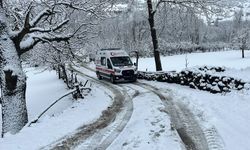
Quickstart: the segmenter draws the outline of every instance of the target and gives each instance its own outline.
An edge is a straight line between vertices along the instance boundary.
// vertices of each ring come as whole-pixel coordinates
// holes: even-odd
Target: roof
[[[111,48],[113,49],[105,49],[98,52],[97,51],[97,55],[101,56],[114,57],[124,56],[128,56],[128,53],[127,55],[126,51],[119,49],[115,49]]]
[[[112,50],[121,50],[121,48],[103,48],[105,49],[100,49],[101,51]]]

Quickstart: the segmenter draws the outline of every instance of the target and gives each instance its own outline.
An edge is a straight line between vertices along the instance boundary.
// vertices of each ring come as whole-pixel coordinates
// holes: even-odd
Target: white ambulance
[[[137,79],[137,71],[136,67],[132,62],[129,56],[125,51],[118,48],[110,48],[108,49],[102,49],[97,51],[96,54],[95,65],[96,63],[96,72],[98,79],[106,78],[111,80],[112,83],[117,83],[115,82],[123,80],[135,82]]]

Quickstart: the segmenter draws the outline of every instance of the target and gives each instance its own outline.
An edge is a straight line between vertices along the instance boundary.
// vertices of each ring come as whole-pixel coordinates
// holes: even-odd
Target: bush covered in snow
[[[229,92],[232,90],[242,90],[244,87],[246,83],[244,81],[232,78],[233,77],[219,76],[215,76],[207,73],[203,70],[209,69],[208,67],[203,67],[203,69],[202,68],[198,68],[198,70],[189,70],[187,69],[180,72],[174,72],[176,71],[168,72],[138,72],[138,79],[155,80],[161,82],[174,83],[182,85],[189,86],[190,88],[208,91],[212,93],[218,93]],[[218,72],[226,71],[225,70],[225,69],[221,67],[210,67],[211,70],[212,69]],[[197,71],[201,70],[205,72]]]

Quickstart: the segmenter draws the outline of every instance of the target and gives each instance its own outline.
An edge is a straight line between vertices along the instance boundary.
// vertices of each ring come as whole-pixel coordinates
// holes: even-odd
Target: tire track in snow
[[[132,99],[139,95],[140,94],[138,90],[134,90],[134,94],[133,92],[131,97],[128,93],[127,94],[125,87],[127,86],[122,86],[122,90],[126,98],[124,102],[127,106],[118,114],[117,114],[115,119],[109,126],[104,129],[99,131],[94,135],[92,136],[90,140],[89,140],[85,143],[81,144],[77,149],[82,150],[82,149],[93,150],[91,149],[98,150],[103,150],[108,148],[111,144],[119,135],[123,130],[127,124],[131,117],[133,112],[133,106]],[[94,145],[89,143],[99,143],[98,145]],[[119,87],[115,86],[118,88],[121,88]]]
[[[142,83],[136,83],[136,85],[137,85],[148,90],[149,90],[154,93],[162,100],[165,105],[167,109],[166,111],[170,114],[172,123],[177,132],[188,150],[207,150],[205,149],[214,150],[224,150],[224,146],[222,138],[220,136],[217,131],[214,127],[206,128],[202,130],[197,121],[196,121],[194,116],[189,109],[187,109],[185,105],[181,103],[175,102],[170,98],[172,97],[167,97],[160,93],[158,89],[152,86]],[[134,97],[140,94],[139,91],[138,91],[130,86],[125,86],[134,90],[135,92]],[[99,146],[97,149],[107,148],[111,143],[112,142],[107,142],[110,144],[104,144],[104,146]],[[89,69],[88,67],[84,67],[92,71],[94,71],[93,69]],[[109,140],[112,141],[119,135],[114,137],[113,135],[113,140]],[[108,135],[112,137],[112,134]],[[100,144],[101,145],[104,143]]]
[[[152,92],[158,96],[162,101],[166,107],[168,113],[169,113],[173,127],[175,128],[181,139],[185,145],[187,150],[222,150],[220,149],[214,149],[217,147],[221,147],[220,144],[216,144],[217,139],[215,138],[216,133],[209,130],[209,128],[207,132],[203,132],[201,128],[195,119],[195,118],[191,112],[191,111],[186,108],[183,104],[174,102],[171,98],[167,98],[156,88],[150,85],[138,82],[135,84]]]
[[[210,126],[205,125],[205,126],[201,124],[201,127],[206,139],[208,145],[208,149],[211,150],[223,150],[225,149],[225,145],[223,140],[222,138],[215,127],[212,125],[208,125]],[[168,93],[172,91],[170,90],[166,89],[162,91],[167,91],[163,93]],[[183,103],[182,105],[185,107]],[[171,99],[171,98],[172,97],[168,98]]]
[[[147,89],[151,91],[157,95],[162,101],[166,107],[171,119],[171,122],[178,133],[185,146],[187,150],[209,150],[209,146],[206,137],[201,128],[195,119],[195,118],[191,112],[191,111],[186,108],[183,104],[175,102],[171,99],[170,98],[166,98],[158,89],[150,85],[138,82],[139,83],[134,83],[137,85]]]
[[[205,129],[204,133],[206,137],[208,143],[209,149],[210,150],[224,150],[224,143],[222,139],[218,133],[219,132],[215,129],[217,128],[212,127],[210,128]]]
[[[186,144],[188,150],[189,149],[193,149],[202,150],[199,148],[203,148],[195,145],[200,145],[200,141],[206,147],[202,149],[217,150],[224,150],[224,144],[222,139],[215,127],[210,127],[203,129],[201,128],[193,115],[190,110],[186,108],[187,107],[180,103],[175,103],[171,98],[167,98],[162,94],[160,93],[158,89],[152,86],[150,86],[152,93],[153,92],[163,101],[165,105],[169,111],[173,125],[176,129],[176,131],[180,134],[180,138],[182,139],[184,143],[189,143],[188,145]],[[201,134],[197,133],[199,135],[192,135],[193,130],[195,130],[195,128],[198,128],[200,133]],[[96,71],[91,68],[84,66],[86,68],[93,71]],[[190,118],[190,116],[188,117],[185,115],[190,114],[192,119],[188,119],[186,118]],[[190,128],[190,124],[193,124],[194,127]],[[142,83],[136,83],[137,85],[139,84],[144,84]],[[196,141],[197,144],[194,143],[193,140]],[[199,141],[200,134],[202,138],[201,138]],[[158,94],[157,94],[154,92],[158,92]],[[170,107],[173,105],[175,107]],[[142,85],[138,86],[142,87]],[[186,134],[189,133],[190,135]],[[152,91],[153,88],[154,91]],[[145,85],[148,86],[150,85]]]
[[[107,132],[102,134],[98,134],[98,135],[97,139],[94,139],[90,140],[89,145],[86,147],[83,146],[81,149],[83,148],[90,149],[88,148],[95,149],[104,149],[110,145],[115,138],[116,138],[126,125],[132,115],[133,109],[133,105],[131,97],[126,98],[124,95],[128,95],[124,89],[121,93],[120,89],[107,82],[101,82],[93,77],[87,75],[73,68],[72,68],[82,76],[86,77],[95,82],[107,88],[114,93],[114,97],[113,99],[114,101],[112,105],[108,107],[108,109],[103,111],[101,116],[98,120],[91,124],[85,125],[84,125],[76,130],[73,134],[69,135],[67,135],[64,137],[45,147],[41,148],[42,149],[51,149],[55,150],[68,149],[72,149],[77,148],[77,146],[82,144],[86,139],[90,138],[101,130],[105,129],[110,132]],[[113,125],[115,126],[110,126],[111,123],[115,124]],[[109,134],[108,136],[104,134]],[[104,140],[102,139],[105,138]]]

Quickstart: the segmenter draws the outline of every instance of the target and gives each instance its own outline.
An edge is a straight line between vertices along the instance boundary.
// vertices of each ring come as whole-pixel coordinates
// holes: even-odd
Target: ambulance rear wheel
[[[100,81],[101,80],[104,78],[99,74],[101,73],[97,72],[97,77]]]
[[[132,82],[136,82],[137,80],[137,78],[134,78],[130,81]]]
[[[110,77],[110,81],[114,84],[116,83],[115,76],[111,75]]]

